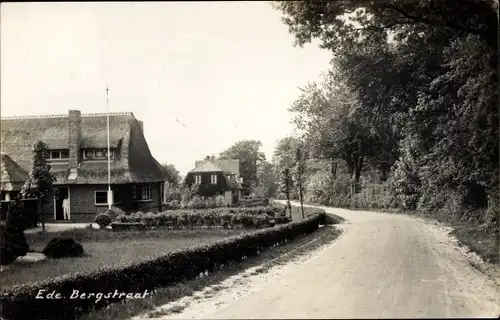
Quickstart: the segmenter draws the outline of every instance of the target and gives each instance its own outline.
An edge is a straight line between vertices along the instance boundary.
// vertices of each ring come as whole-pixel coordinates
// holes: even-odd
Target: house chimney
[[[69,159],[68,163],[70,171],[70,176],[72,171],[74,172],[77,169],[79,160],[79,153],[81,137],[81,112],[78,110],[69,110],[68,127],[69,143],[68,141],[69,153]]]

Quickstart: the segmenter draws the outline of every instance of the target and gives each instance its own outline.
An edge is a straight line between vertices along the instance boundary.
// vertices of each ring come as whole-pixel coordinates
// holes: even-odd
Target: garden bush
[[[23,231],[19,229],[12,227],[8,225],[0,225],[0,265],[6,265],[11,263],[17,259],[17,257],[26,255],[29,249],[28,243],[27,242]]]
[[[143,293],[146,289],[150,292],[157,288],[172,285],[178,282],[196,278],[201,272],[217,270],[226,265],[241,261],[247,257],[254,256],[265,249],[296,238],[317,230],[323,214],[317,214],[308,217],[304,220],[240,235],[218,241],[211,245],[205,245],[172,252],[159,257],[154,257],[113,268],[107,267],[64,276],[46,281],[17,286],[3,292],[0,298],[0,305],[5,319],[73,319],[80,313],[104,307],[111,302],[119,301],[124,298],[113,294],[117,292],[128,292]],[[75,289],[82,293],[111,293],[105,299],[34,299],[42,288],[48,292],[54,291],[69,297]]]
[[[196,210],[169,210],[159,213],[145,213],[139,212],[128,215],[124,214],[117,217],[116,222],[127,223],[134,222],[136,223],[141,222],[150,227],[154,226],[159,227],[167,227],[176,229],[181,228],[217,227],[230,228],[253,228],[266,227],[268,219],[273,218],[280,213],[281,208],[274,206],[268,206],[266,207],[238,208],[223,208]]]
[[[75,257],[82,256],[84,252],[83,248],[81,244],[74,241],[73,239],[64,237],[56,237],[51,239],[42,252],[46,257],[52,258]]]
[[[101,229],[106,228],[112,221],[111,217],[106,213],[100,213],[102,214],[98,214],[95,219],[94,222],[98,224]]]
[[[174,199],[166,200],[163,204],[163,210],[169,210],[192,209],[202,209],[217,208],[226,207],[230,206],[230,202],[222,196],[206,197],[201,197],[196,195],[189,198],[183,199]]]

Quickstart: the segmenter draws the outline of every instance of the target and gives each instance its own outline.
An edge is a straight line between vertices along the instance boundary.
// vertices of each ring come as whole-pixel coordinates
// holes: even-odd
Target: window
[[[94,157],[94,155],[93,150],[84,150],[83,153],[83,158],[86,159],[93,159]]]
[[[132,199],[136,201],[145,201],[152,200],[153,197],[151,185],[147,184],[139,184],[134,186],[132,195]]]
[[[107,197],[107,191],[95,191],[95,204],[98,205],[106,205],[108,204]]]
[[[195,183],[197,184],[201,184],[201,175],[195,175]]]
[[[212,174],[211,177],[211,184],[217,184],[217,176],[216,174]]]
[[[106,149],[96,149],[95,152],[95,158],[102,158],[106,157]]]
[[[100,191],[95,191],[95,205],[106,205],[108,204],[107,197],[107,190],[98,190]],[[119,190],[112,190],[113,194],[113,203],[111,204],[117,204],[121,202]]]
[[[52,160],[59,160],[68,159],[69,157],[69,150],[53,150],[49,151],[49,158]]]
[[[86,149],[82,151],[84,160],[85,159],[97,159],[101,160],[107,159],[108,154],[107,153],[107,149],[101,148],[99,149]],[[114,149],[110,149],[110,158],[114,158]]]

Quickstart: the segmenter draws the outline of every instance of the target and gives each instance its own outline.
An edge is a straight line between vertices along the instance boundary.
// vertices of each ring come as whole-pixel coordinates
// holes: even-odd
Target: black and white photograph
[[[243,1],[1,2],[0,13],[0,320],[306,319],[500,318],[500,263],[499,4],[499,0],[332,0],[328,1]]]

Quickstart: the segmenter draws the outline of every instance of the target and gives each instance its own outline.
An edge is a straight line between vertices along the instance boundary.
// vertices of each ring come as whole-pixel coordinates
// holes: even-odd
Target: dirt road
[[[324,208],[328,211],[346,218],[347,222],[338,226],[345,231],[338,239],[314,252],[306,260],[290,262],[284,266],[278,266],[265,273],[242,277],[227,289],[205,299],[202,294],[186,302],[189,306],[178,313],[161,316],[156,319],[178,319],[195,318],[199,319],[262,318],[388,318],[411,317],[492,317],[500,315],[500,294],[493,281],[472,266],[464,254],[448,236],[443,228],[418,219],[405,216]]]

